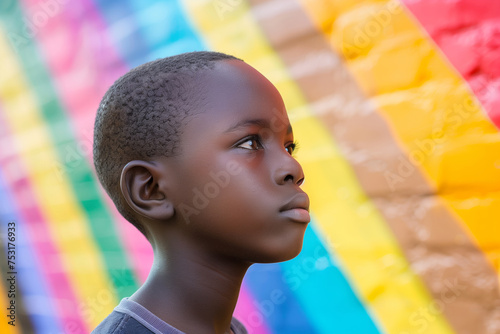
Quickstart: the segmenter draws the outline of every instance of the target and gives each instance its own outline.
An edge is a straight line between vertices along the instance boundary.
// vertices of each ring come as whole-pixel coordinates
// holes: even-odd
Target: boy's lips
[[[310,221],[309,208],[309,199],[306,193],[298,193],[288,202],[283,206],[279,210],[282,215],[294,221],[303,223],[307,223]]]

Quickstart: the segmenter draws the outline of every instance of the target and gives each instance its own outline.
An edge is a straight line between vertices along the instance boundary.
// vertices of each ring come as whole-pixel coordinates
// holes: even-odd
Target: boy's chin
[[[276,251],[268,254],[264,254],[259,257],[255,258],[253,262],[256,263],[274,263],[287,261],[292,259],[296,257],[301,252],[302,248],[302,241],[300,244],[295,247],[281,250],[276,252]]]

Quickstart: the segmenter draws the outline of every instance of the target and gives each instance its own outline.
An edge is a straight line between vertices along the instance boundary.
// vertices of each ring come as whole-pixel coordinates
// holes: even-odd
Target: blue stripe
[[[191,24],[189,15],[187,14],[179,1],[169,1],[151,0],[147,1],[137,0],[128,0],[136,12],[137,22],[139,23],[144,39],[150,48],[150,52],[149,57],[146,61],[191,51],[206,50],[207,48],[202,41],[200,34]]]
[[[143,63],[150,51],[142,37],[138,23],[135,16],[134,10],[127,1],[117,0],[95,0],[96,6],[106,22],[106,31],[109,35],[110,39],[118,51],[129,68],[135,67]]]
[[[244,282],[253,296],[254,304],[259,314],[253,312],[244,319],[248,326],[257,326],[264,322],[272,333],[302,334],[304,333],[313,334],[317,332],[310,322],[298,301],[283,279],[283,273],[280,264],[254,264],[249,269],[245,277]],[[252,328],[249,328],[249,332],[252,332]]]
[[[198,33],[192,27],[189,19],[178,1],[134,0],[121,1],[117,0],[95,0],[96,4],[107,23],[110,38],[129,68],[135,67],[148,61],[185,52],[200,50],[205,50],[206,46],[202,43]]]
[[[315,225],[313,220],[306,232],[302,251],[294,260],[281,263],[284,274],[283,278],[301,304],[304,311],[317,329],[319,333],[361,333],[368,334],[380,332],[364,306],[354,292],[344,274],[336,256],[328,252],[319,238],[317,233],[314,229]]]

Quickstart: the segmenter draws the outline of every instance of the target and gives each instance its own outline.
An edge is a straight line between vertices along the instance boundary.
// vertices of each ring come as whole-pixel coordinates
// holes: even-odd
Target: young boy
[[[246,333],[246,329],[232,316],[244,275],[251,264],[285,261],[294,257],[300,252],[309,217],[309,199],[300,187],[304,179],[302,168],[292,156],[295,145],[292,131],[281,96],[277,90],[264,76],[241,60],[228,55],[214,52],[193,52],[157,60],[135,68],[114,83],[105,95],[98,109],[95,126],[94,161],[99,179],[122,215],[139,229],[153,246],[154,262],[148,278],[142,287],[129,298],[124,299],[92,333],[180,333],[199,334]]]

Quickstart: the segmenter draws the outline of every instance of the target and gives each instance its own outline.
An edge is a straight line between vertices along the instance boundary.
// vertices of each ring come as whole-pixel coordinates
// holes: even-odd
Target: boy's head
[[[199,110],[198,105],[203,103],[202,95],[196,82],[197,75],[203,70],[212,69],[217,61],[237,58],[225,54],[213,52],[193,52],[160,59],[138,66],[118,79],[108,90],[104,96],[97,111],[94,132],[94,164],[100,181],[122,215],[143,233],[146,232],[133,211],[124,201],[120,188],[120,175],[125,164],[133,160],[144,160],[159,156],[169,157],[179,153],[179,139],[183,126],[191,116]]]
[[[157,60],[138,67],[120,78],[104,96],[97,114],[94,139],[94,161],[99,179],[122,215],[144,233],[153,244],[162,243],[165,235],[176,234],[176,240],[190,240],[192,244],[253,262],[266,262],[281,261],[295,256],[300,250],[305,229],[309,220],[307,195],[299,188],[304,179],[301,167],[291,155],[295,146],[292,131],[281,96],[273,85],[257,71],[239,59],[224,54],[212,52],[195,52]]]

